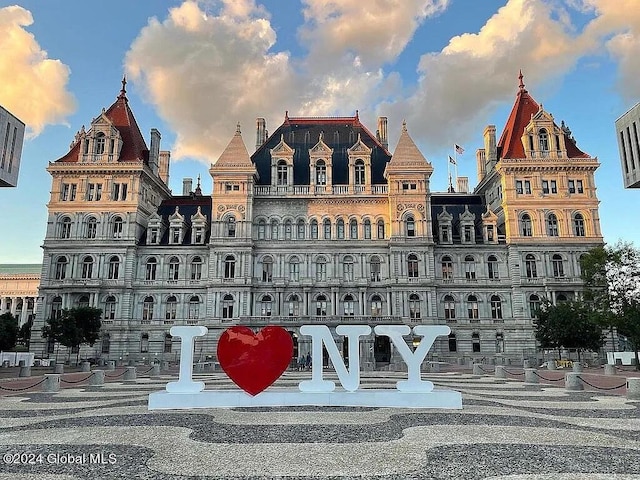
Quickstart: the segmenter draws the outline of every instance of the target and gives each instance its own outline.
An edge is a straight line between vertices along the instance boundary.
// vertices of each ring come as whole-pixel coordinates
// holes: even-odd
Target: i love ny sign
[[[367,325],[343,325],[336,327],[336,334],[345,336],[351,365],[347,368],[328,327],[323,325],[305,325],[300,328],[300,334],[310,336],[312,340],[311,379],[299,382],[298,389],[274,389],[266,391],[288,368],[293,354],[293,344],[290,334],[281,327],[267,326],[255,334],[249,327],[235,326],[224,331],[219,340],[217,354],[221,367],[240,390],[205,390],[204,382],[194,380],[192,374],[194,339],[207,334],[208,328],[201,326],[188,326],[172,327],[170,331],[172,336],[181,338],[180,368],[178,381],[167,383],[165,391],[151,393],[149,397],[149,410],[227,407],[302,406],[362,406],[418,408],[462,408],[461,394],[455,391],[434,389],[433,383],[422,379],[420,367],[436,338],[450,333],[449,326],[417,326],[412,329],[404,325],[379,325],[374,327],[375,334],[387,336],[407,366],[407,379],[396,382],[396,389],[360,389],[360,338],[369,335],[373,329]],[[342,388],[336,388],[335,382],[325,379],[322,365],[323,345],[329,355]],[[411,333],[422,338],[413,352],[403,337]]]

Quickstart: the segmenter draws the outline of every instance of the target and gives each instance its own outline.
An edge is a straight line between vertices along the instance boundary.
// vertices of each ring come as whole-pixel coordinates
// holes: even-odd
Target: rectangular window
[[[572,194],[575,193],[576,193],[575,182],[574,180],[568,180],[568,192]]]
[[[543,194],[549,194],[549,183],[547,180],[543,180],[542,183],[542,188]]]
[[[289,276],[290,280],[294,282],[298,282],[299,280],[299,271],[300,273],[299,266],[300,268],[299,263],[295,262],[289,264]]]
[[[516,180],[516,193],[518,194],[522,194],[523,192],[523,182],[520,180]]]
[[[60,196],[60,200],[64,201],[68,201],[69,200],[70,188],[70,184],[63,183],[62,186]]]
[[[113,184],[112,193],[112,198],[110,198],[114,201],[117,201],[119,197],[120,193],[120,184],[116,183]]]
[[[5,139],[3,148],[2,159],[0,164],[0,168],[4,169],[5,168],[5,164],[8,145],[9,133],[11,125],[12,124],[8,123],[7,124],[5,132]]]
[[[557,183],[555,180],[551,180],[550,183],[551,187],[550,189],[552,194],[556,194],[557,192]]]
[[[352,282],[354,277],[354,264],[349,262],[350,263],[344,263],[343,267],[344,269],[344,280],[347,282]]]
[[[91,201],[93,201],[95,197],[95,184],[89,182],[87,190],[86,200]]]
[[[74,201],[76,198],[77,189],[77,185],[75,184],[71,184],[70,196],[69,199],[70,201]]]
[[[577,180],[576,183],[576,192],[580,194],[581,194],[584,192],[583,187],[583,181],[581,180]]]
[[[525,180],[524,183],[524,193],[527,194],[531,194],[531,184],[529,180]]]
[[[12,169],[15,146],[17,134],[17,127],[14,127],[12,139],[11,149],[8,160],[8,170],[7,168],[8,173],[11,173]]]

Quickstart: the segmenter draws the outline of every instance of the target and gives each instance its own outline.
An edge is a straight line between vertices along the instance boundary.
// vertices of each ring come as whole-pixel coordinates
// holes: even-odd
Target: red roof
[[[522,158],[526,158],[523,144],[521,139],[526,127],[530,122],[532,117],[539,111],[540,107],[536,101],[529,94],[522,82],[522,73],[520,73],[520,81],[519,90],[513,107],[497,145],[500,158],[515,159]],[[567,150],[568,158],[590,158],[589,155],[581,151],[569,137],[565,134],[565,143]]]
[[[126,82],[123,79],[123,87],[115,102],[103,113],[113,124],[118,130],[121,136],[123,143],[119,159],[120,162],[136,161],[148,161],[149,151],[132,112],[129,106],[124,86]],[[81,142],[77,142],[66,155],[57,160],[57,162],[77,162]]]

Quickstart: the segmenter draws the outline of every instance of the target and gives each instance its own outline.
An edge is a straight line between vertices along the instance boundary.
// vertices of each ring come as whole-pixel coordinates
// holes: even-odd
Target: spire
[[[198,174],[197,181],[197,186],[195,191],[195,195],[197,196],[201,196],[202,195],[201,184],[201,178],[200,174]]]
[[[518,79],[519,77],[519,91],[522,92],[526,93],[528,91],[525,89],[525,85],[523,82],[523,74],[521,69],[520,68]]]
[[[241,129],[240,122],[237,122],[236,131],[236,135],[240,135],[241,133]]]
[[[393,171],[399,171],[403,172],[409,170],[432,171],[432,167],[420,151],[407,131],[406,122],[403,122],[401,133],[397,144],[392,156],[391,160],[387,165],[386,172]]]
[[[127,100],[126,97],[126,83],[127,83],[125,74],[123,74],[122,83],[122,87],[119,94],[118,98]]]
[[[239,174],[243,167],[255,171],[255,167],[251,161],[245,145],[242,138],[239,123],[238,125],[235,134],[212,168],[218,170],[222,168],[232,169]]]

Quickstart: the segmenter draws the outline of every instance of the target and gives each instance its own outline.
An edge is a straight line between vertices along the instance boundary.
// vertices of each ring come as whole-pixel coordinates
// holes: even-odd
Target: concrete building
[[[38,291],[40,280],[41,264],[0,264],[0,315],[8,312],[18,317],[20,326],[35,318],[37,303]]]
[[[15,187],[17,186],[20,163],[25,130],[25,124],[0,105],[0,187]]]
[[[296,357],[310,351],[310,340],[299,333],[301,324],[327,324],[334,333],[339,324],[447,324],[453,333],[437,341],[432,352],[441,358],[518,359],[536,355],[532,313],[544,298],[557,302],[573,298],[582,290],[579,257],[602,242],[594,177],[599,161],[579,149],[565,126],[557,126],[552,116],[527,93],[521,77],[516,100],[498,140],[495,125],[485,128],[483,148],[477,151],[478,187],[468,194],[464,178],[458,182],[460,192],[431,192],[430,181],[433,167],[416,146],[406,125],[393,127],[381,116],[375,135],[362,124],[358,116],[315,118],[289,116],[268,136],[264,119],[257,119],[256,152],[249,155],[239,127],[210,172],[214,190],[207,196],[187,178],[181,196],[168,190],[169,153],[159,151],[160,133],[152,129],[149,149],[136,124],[123,87],[115,103],[77,134],[69,152],[48,166],[52,184],[40,290],[42,301],[34,331],[64,308],[88,304],[104,310],[101,343],[83,349],[82,356],[125,360],[176,359],[179,346],[168,333],[173,325],[205,325],[209,335],[196,341],[196,359],[214,355],[219,334],[236,323],[257,328],[271,324],[284,326],[293,336]],[[361,342],[361,363],[375,369],[398,360],[387,338],[372,335]],[[46,356],[55,346],[32,337],[32,352]],[[387,128],[399,129],[399,143],[389,150]],[[336,335],[338,346],[347,357],[346,342]]]
[[[627,112],[617,119],[615,123],[623,175],[623,179],[625,188],[640,188],[640,137],[638,131],[640,128],[640,102]]]

